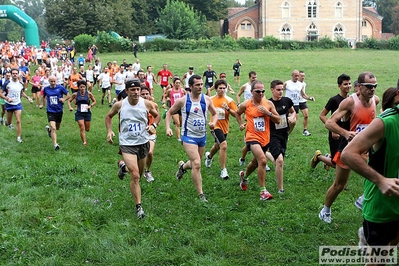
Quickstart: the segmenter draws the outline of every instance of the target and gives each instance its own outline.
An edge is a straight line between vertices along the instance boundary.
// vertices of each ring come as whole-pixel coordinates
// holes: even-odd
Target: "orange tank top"
[[[360,100],[356,94],[352,94],[351,97],[353,98],[354,102],[354,108],[351,115],[350,120],[350,131],[355,131],[359,133],[360,132],[366,128],[372,121],[375,118],[376,114],[376,106],[374,96],[371,100],[371,104],[369,108],[364,107]]]
[[[266,146],[270,140],[270,117],[267,115],[260,112],[257,107],[253,104],[252,99],[246,100],[246,108],[245,115],[247,120],[246,133],[245,137],[247,142],[255,141],[260,143],[262,147]],[[270,107],[265,98],[264,97],[259,105],[265,106],[270,111]]]

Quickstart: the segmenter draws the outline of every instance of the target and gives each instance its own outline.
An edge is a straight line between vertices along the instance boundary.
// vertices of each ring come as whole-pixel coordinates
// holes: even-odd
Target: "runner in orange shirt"
[[[249,99],[239,105],[237,112],[236,119],[240,126],[240,130],[246,129],[246,141],[247,149],[252,151],[253,155],[253,159],[248,165],[245,174],[242,170],[239,175],[241,180],[240,186],[243,191],[247,191],[248,177],[258,167],[257,174],[260,187],[260,200],[268,200],[274,198],[266,189],[266,172],[265,168],[267,162],[266,157],[267,145],[270,139],[270,120],[276,124],[279,124],[281,119],[273,103],[264,97],[265,90],[263,82],[257,80],[252,83],[251,86],[252,99]],[[244,113],[247,120],[246,124],[242,124],[242,114]]]
[[[227,142],[226,138],[229,131],[229,117],[231,113],[235,118],[236,114],[237,108],[236,104],[232,98],[226,96],[226,92],[228,85],[225,80],[216,80],[214,87],[216,90],[217,94],[211,98],[218,115],[218,121],[213,132],[215,142],[212,147],[210,151],[205,153],[205,166],[209,168],[211,165],[213,156],[220,150],[220,156],[219,154],[221,168],[222,168],[220,176],[222,179],[227,180],[229,177],[226,167],[227,147]]]

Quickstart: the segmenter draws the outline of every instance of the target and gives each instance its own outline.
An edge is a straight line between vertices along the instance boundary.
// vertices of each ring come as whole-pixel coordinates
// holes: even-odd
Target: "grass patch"
[[[46,113],[23,100],[24,110],[22,115],[23,143],[16,143],[16,132],[0,126],[1,177],[0,182],[0,264],[5,265],[271,265],[316,265],[318,261],[318,245],[357,245],[357,228],[361,226],[362,215],[352,204],[362,192],[362,178],[352,173],[348,191],[343,191],[333,206],[333,224],[322,224],[317,215],[324,201],[325,193],[334,178],[334,170],[326,171],[320,166],[313,170],[309,166],[310,159],[316,149],[328,152],[327,131],[317,117],[329,98],[338,93],[336,78],[343,73],[349,74],[353,80],[366,69],[375,73],[379,84],[377,94],[381,96],[384,89],[396,85],[397,75],[392,69],[397,69],[396,51],[340,50],[323,51],[240,51],[232,53],[139,53],[142,68],[152,65],[156,73],[167,62],[173,74],[182,76],[191,64],[201,76],[209,62],[218,74],[222,71],[228,73],[228,80],[233,86],[232,65],[238,57],[243,62],[241,83],[246,83],[249,70],[258,71],[258,79],[264,81],[267,87],[272,79],[288,80],[293,69],[306,71],[307,94],[316,97],[316,102],[308,103],[310,115],[309,129],[313,136],[302,137],[302,116],[300,115],[297,127],[289,139],[284,178],[286,194],[278,196],[273,165],[267,176],[267,187],[276,199],[266,202],[259,201],[259,189],[255,174],[251,175],[248,191],[242,192],[239,188],[238,173],[241,169],[237,162],[243,143],[243,133],[239,131],[236,122],[232,121],[229,139],[227,168],[231,177],[228,181],[221,180],[219,163],[216,156],[211,168],[202,167],[203,187],[209,201],[207,205],[197,200],[195,189],[187,173],[180,183],[174,177],[179,159],[187,160],[182,147],[174,138],[166,138],[164,121],[159,125],[152,171],[156,181],[149,184],[142,180],[142,201],[148,217],[140,221],[136,219],[128,180],[121,181],[117,177],[118,145],[107,145],[104,117],[109,108],[100,104],[94,107],[91,131],[87,135],[88,147],[82,145],[73,113],[65,110],[61,128],[57,133],[61,150],[55,152],[44,128],[47,123]],[[133,54],[99,54],[103,64],[112,60],[133,62]],[[160,100],[160,88],[156,86],[156,99]],[[207,151],[214,141],[208,136]],[[95,90],[94,94],[100,103],[100,93]],[[118,124],[114,121],[114,132]],[[266,97],[272,96],[267,90]]]

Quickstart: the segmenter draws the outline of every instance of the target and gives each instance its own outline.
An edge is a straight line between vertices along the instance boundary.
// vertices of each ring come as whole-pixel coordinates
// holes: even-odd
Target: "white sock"
[[[331,212],[331,207],[328,207],[324,205],[323,209],[321,210],[325,213],[330,214]]]

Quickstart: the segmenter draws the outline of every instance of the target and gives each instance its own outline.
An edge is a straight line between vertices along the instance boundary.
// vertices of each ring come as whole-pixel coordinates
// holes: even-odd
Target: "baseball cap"
[[[133,78],[135,79],[130,79],[125,82],[125,88],[138,87],[140,87],[141,84],[139,79]]]

